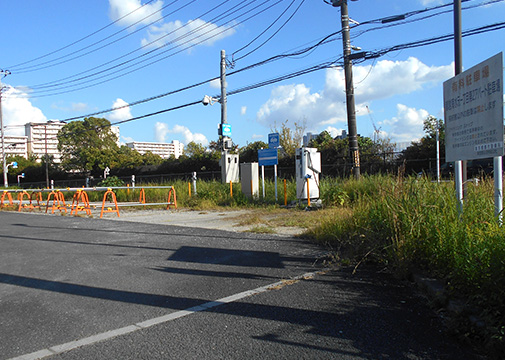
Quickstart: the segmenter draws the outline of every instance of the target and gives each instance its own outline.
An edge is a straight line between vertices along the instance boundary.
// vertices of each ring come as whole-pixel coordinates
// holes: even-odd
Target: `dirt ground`
[[[104,214],[103,218],[111,220],[161,224],[203,228],[216,229],[239,232],[249,231],[258,232],[269,232],[283,236],[291,236],[300,234],[305,230],[301,227],[287,226],[277,226],[267,225],[260,220],[249,224],[245,219],[255,215],[254,210],[223,210],[219,211],[213,210],[198,211],[183,209],[174,210],[152,209],[143,209],[139,210],[120,210],[119,218],[116,213],[110,213]],[[277,215],[273,214],[268,217],[274,217]],[[98,213],[95,217],[100,217]]]

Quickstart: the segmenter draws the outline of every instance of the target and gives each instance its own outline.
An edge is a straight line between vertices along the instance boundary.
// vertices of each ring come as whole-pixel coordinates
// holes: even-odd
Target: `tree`
[[[258,162],[258,150],[268,148],[268,144],[262,141],[258,141],[251,143],[247,144],[247,146],[240,148],[239,151],[240,161],[245,163]]]
[[[62,166],[67,170],[78,171],[98,175],[107,167],[114,167],[117,163],[117,155],[119,149],[117,143],[117,135],[112,132],[110,127],[110,123],[106,118],[86,118],[82,121],[74,121],[67,124],[58,132],[58,148],[62,156]]]
[[[280,131],[276,128],[271,131],[279,133],[279,144],[283,151],[281,151],[282,157],[286,157],[290,159],[294,159],[296,150],[298,148],[302,145],[303,136],[305,129],[305,119],[301,125],[294,121],[294,127],[293,129],[289,127],[288,120],[285,120],[281,125]]]
[[[143,165],[143,156],[136,150],[122,144],[118,151],[117,158],[117,167],[123,170],[133,170],[137,167]]]
[[[192,141],[187,144],[184,150],[184,154],[188,157],[196,160],[201,159],[205,156],[206,150],[206,148],[201,144]]]
[[[163,161],[163,157],[162,159],[160,155],[154,154],[150,151],[147,151],[146,153],[142,155],[142,160],[144,165],[160,165]]]
[[[436,158],[436,131],[438,126],[439,131],[440,147],[440,155],[441,159],[445,159],[445,129],[443,121],[432,116],[428,116],[423,123],[423,130],[427,134],[418,141],[412,142],[410,146],[403,150],[398,160],[404,161],[406,164],[405,168],[407,172],[414,172],[416,173],[431,168]]]

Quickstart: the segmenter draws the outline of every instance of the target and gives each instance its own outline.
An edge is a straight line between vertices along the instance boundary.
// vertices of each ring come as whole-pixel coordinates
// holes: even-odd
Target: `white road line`
[[[158,317],[117,329],[101,333],[77,340],[58,345],[32,353],[19,356],[7,360],[34,360],[41,359],[75,349],[84,346],[89,345],[123,335],[164,323],[225,304],[233,302],[274,289],[289,285],[299,280],[313,278],[315,275],[325,273],[328,270],[321,270],[321,271],[302,274],[289,280],[284,280],[254,289],[242,292],[197,306]]]

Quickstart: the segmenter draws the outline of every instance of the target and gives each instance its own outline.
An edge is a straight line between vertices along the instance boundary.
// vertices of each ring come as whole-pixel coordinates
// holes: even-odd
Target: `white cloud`
[[[334,139],[337,135],[338,136],[342,135],[342,131],[346,129],[338,129],[334,127],[328,126],[328,127],[323,130],[326,130]]]
[[[199,133],[192,133],[187,127],[180,125],[175,125],[171,130],[166,123],[157,122],[155,125],[155,136],[157,141],[161,142],[165,142],[168,134],[179,135],[183,137],[178,139],[179,140],[186,145],[190,142],[200,143],[206,147],[209,143],[208,139],[203,134]]]
[[[234,34],[235,30],[233,28],[224,26],[218,26],[200,19],[196,19],[188,21],[184,24],[178,20],[162,24],[158,26],[154,25],[149,28],[148,36],[141,41],[142,46],[156,47],[160,47],[170,43],[180,46],[186,47],[196,45],[204,45],[211,46],[217,41]]]
[[[88,104],[80,102],[78,103],[71,103],[69,107],[64,104],[65,103],[60,101],[51,105],[52,108],[68,112],[83,112],[88,111],[90,110],[90,106]]]
[[[442,0],[420,0],[421,5],[425,6],[435,4],[442,4]]]
[[[430,115],[428,111],[421,109],[410,108],[402,104],[397,104],[397,116],[391,119],[383,121],[383,124],[389,125],[391,129],[388,134],[394,141],[400,142],[416,140],[424,136],[423,125],[424,120]]]
[[[126,143],[134,142],[135,140],[131,137],[125,136],[121,136],[121,140],[122,140],[121,144],[124,145]]]
[[[163,6],[163,1],[159,0],[153,3],[147,4],[142,7],[141,0],[109,0],[109,18],[114,21],[126,16],[125,18],[118,21],[119,24],[123,26],[128,26],[138,22],[138,25],[144,24],[149,24],[154,21],[161,19],[161,10]]]
[[[220,89],[221,87],[221,82],[219,78],[216,79],[212,80],[211,80],[209,84],[211,88],[216,88]]]
[[[264,135],[260,134],[253,134],[251,137],[251,139],[255,140],[264,138]]]
[[[86,111],[89,107],[88,104],[84,103],[72,103],[71,106],[71,111],[78,112]]]
[[[113,103],[113,108],[120,108],[118,109],[113,111],[108,117],[108,119],[112,122],[120,121],[130,119],[133,117],[130,110],[129,104],[123,100],[119,98]]]
[[[266,124],[273,125],[277,123],[281,123],[288,119],[292,121],[302,121],[303,117],[309,114],[317,114],[319,110],[319,105],[321,98],[321,94],[311,94],[309,89],[303,84],[284,85],[276,87],[272,90],[270,99],[261,107],[257,114],[258,121]]]
[[[310,89],[303,84],[282,85],[274,88],[268,101],[262,105],[257,114],[257,121],[271,127],[288,119],[296,122],[306,120],[306,128],[316,130],[327,126],[346,122],[345,85],[343,68],[331,68],[326,71],[326,78],[324,90],[312,93]],[[353,66],[355,87],[356,112],[366,114],[366,106],[370,101],[388,98],[400,94],[408,94],[439,83],[451,77],[453,73],[453,66],[451,65],[437,67],[424,64],[416,58],[412,57],[404,61],[393,61],[387,60],[379,61],[371,70],[369,66]]]
[[[3,125],[7,126],[6,135],[25,135],[24,124],[31,122],[46,122],[47,118],[40,109],[32,105],[26,93],[7,85],[7,90],[4,91],[2,95],[2,105]],[[17,126],[12,128],[8,126]]]
[[[241,114],[242,116],[246,115],[247,110],[247,106],[242,106],[241,109]]]

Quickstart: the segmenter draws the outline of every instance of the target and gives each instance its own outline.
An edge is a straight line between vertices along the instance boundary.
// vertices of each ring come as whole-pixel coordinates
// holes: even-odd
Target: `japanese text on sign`
[[[466,160],[498,156],[503,156],[503,85],[502,54],[500,53],[445,82],[444,87],[444,103],[446,138],[446,161]]]

